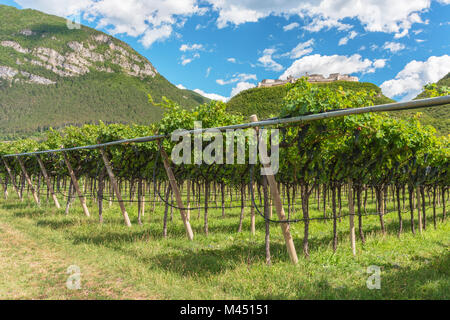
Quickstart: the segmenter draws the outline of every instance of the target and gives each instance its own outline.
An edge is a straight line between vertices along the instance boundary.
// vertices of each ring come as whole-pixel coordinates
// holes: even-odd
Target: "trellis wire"
[[[405,102],[401,102],[372,106],[329,111],[302,116],[283,118],[274,118],[255,122],[211,128],[188,130],[184,131],[182,135],[196,134],[200,134],[208,130],[214,129],[219,131],[243,129],[267,126],[284,125],[292,123],[304,123],[318,120],[372,112],[379,112],[407,110],[428,107],[433,107],[448,104],[450,104],[450,95],[446,96],[416,100]],[[126,139],[104,143],[93,145],[58,149],[32,152],[16,154],[4,155],[3,158],[46,154],[50,153],[67,152],[81,150],[97,149],[120,144],[149,142],[163,139],[170,138],[171,134],[157,135],[130,139]]]

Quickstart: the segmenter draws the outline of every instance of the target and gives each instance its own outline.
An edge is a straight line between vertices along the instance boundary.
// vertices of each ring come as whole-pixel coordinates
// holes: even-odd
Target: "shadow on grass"
[[[71,227],[84,225],[88,224],[89,225],[93,225],[98,224],[98,222],[93,220],[83,219],[81,219],[77,217],[66,217],[63,219],[57,219],[59,220],[47,218],[45,219],[41,219],[35,224],[39,227],[48,227],[54,230],[63,229]]]
[[[35,209],[36,207],[37,206],[33,203],[32,205],[30,202],[26,201],[22,202],[18,201],[19,202],[15,202],[11,203],[12,202],[4,203],[3,202],[2,207],[7,210],[11,210],[24,209],[28,208],[29,209]]]
[[[155,236],[147,229],[143,229],[141,230],[133,230],[129,232],[125,233],[124,231],[111,231],[105,232],[101,234],[89,235],[74,235],[71,240],[72,240],[74,244],[82,244],[84,243],[113,248],[118,248],[117,244],[126,242],[131,243],[141,241],[148,241]]]
[[[251,265],[255,263],[263,263],[265,259],[264,254],[264,244],[238,242],[224,248],[195,247],[191,248],[176,248],[176,250],[169,253],[159,254],[149,257],[139,257],[142,263],[146,264],[155,268],[175,273],[183,277],[187,276],[206,277],[234,269],[238,266],[244,264]],[[271,254],[276,262],[278,256],[283,258],[285,249],[284,244],[274,243],[271,247]]]
[[[395,215],[396,220],[391,221],[387,222],[385,221],[385,226],[387,234],[398,234],[400,223]],[[402,234],[406,233],[411,232],[411,224],[410,213],[402,215],[403,224],[402,229]],[[381,226],[371,226],[368,228],[363,225],[364,233],[372,233],[381,234]],[[424,231],[429,228],[434,230],[434,222],[432,214],[427,213],[426,220],[426,227]],[[436,214],[436,220],[437,226],[442,222],[443,214]],[[418,220],[416,216],[414,218],[414,224],[416,235],[418,232]],[[358,228],[356,232],[358,237]],[[358,227],[356,224],[356,229]]]
[[[336,287],[325,277],[306,283],[299,283],[294,289],[295,299],[347,299],[360,299],[364,300],[375,299],[435,299],[448,300],[450,297],[450,290],[448,289],[450,285],[450,252],[442,256],[436,255],[428,259],[417,255],[416,259],[423,261],[425,265],[417,269],[404,268],[388,265],[381,265],[381,288],[372,290],[368,289],[366,281],[370,275],[364,276],[358,284],[352,287],[340,286]],[[286,299],[284,295],[270,294],[258,294],[254,298],[260,300],[275,300]]]
[[[168,241],[163,245],[170,246],[181,253],[177,254],[153,256],[146,262],[151,263],[159,261],[161,266],[166,263],[170,265],[177,264],[184,265],[189,263],[190,267],[182,268],[180,273],[184,273],[188,270],[201,270],[205,267],[207,272],[214,272],[222,270],[220,266],[234,265],[233,261],[264,261],[264,239],[258,239],[259,243],[255,241],[234,240],[234,243],[241,243],[241,245],[233,245],[224,249],[213,249],[207,248],[208,238],[204,236],[203,228],[200,224],[193,226],[199,248],[192,247],[186,250],[186,245],[178,246],[171,240],[181,240],[186,239],[185,227],[179,223],[168,225]],[[86,232],[72,235],[71,239],[74,244],[86,243],[113,248],[127,254],[133,255],[132,251],[120,247],[120,243],[132,243],[140,241],[163,241],[162,225],[155,228],[155,224],[140,226],[135,225],[130,229],[123,227],[123,223],[120,217],[108,220],[108,229],[112,224],[121,228],[114,230],[109,229],[96,232]],[[75,226],[87,223],[93,225],[98,224],[98,221],[71,219],[63,220],[41,219],[37,225],[57,229]],[[310,254],[331,247],[333,239],[332,233],[327,234],[323,232],[316,236],[312,234],[309,241]],[[210,235],[227,236],[237,236],[237,226],[233,221],[224,225],[210,225]],[[283,262],[289,259],[282,237],[278,237],[271,240],[271,252],[273,257],[278,258]],[[293,237],[299,258],[303,256],[302,247],[303,237]],[[349,230],[338,230],[339,248],[345,245],[340,242],[344,239],[347,243]],[[398,222],[385,222],[388,233],[397,234]],[[367,233],[381,233],[380,226],[373,226],[363,231]],[[248,221],[244,224],[244,230],[248,229],[250,225]],[[259,222],[259,227],[263,228],[264,222]],[[404,226],[404,232],[407,232],[407,222]],[[200,258],[191,258],[200,254]],[[214,259],[221,260],[213,263]]]
[[[40,218],[47,215],[48,213],[48,211],[42,208],[31,208],[27,210],[21,210],[14,212],[14,216],[20,218]]]

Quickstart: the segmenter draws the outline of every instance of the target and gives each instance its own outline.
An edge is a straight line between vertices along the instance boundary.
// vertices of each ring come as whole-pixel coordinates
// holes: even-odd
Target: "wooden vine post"
[[[90,214],[86,204],[86,200],[81,192],[77,179],[70,163],[66,153],[64,151],[63,153],[64,159],[70,175],[73,186],[75,189],[77,193],[82,207],[84,212],[87,217],[90,217]],[[69,195],[70,197],[70,192]]]
[[[287,219],[283,207],[281,198],[277,186],[277,184],[273,175],[266,175],[267,181],[268,181],[278,217],[280,221],[284,221]],[[298,258],[294,244],[293,239],[290,232],[290,227],[288,223],[280,223],[280,225],[285,241],[288,252],[292,263],[297,265],[298,261]],[[252,115],[250,118],[250,122],[258,122],[258,119],[256,115]],[[270,168],[270,164],[264,164],[264,168]],[[255,128],[255,129],[258,134],[258,128]]]
[[[20,198],[20,193],[18,188],[17,187],[15,183],[15,180],[11,171],[4,158],[2,158],[3,160],[3,162],[10,178],[13,189],[19,196]]]
[[[118,202],[123,215],[123,216],[126,226],[131,227],[131,223],[127,212],[125,208],[121,194],[115,177],[112,168],[105,152],[103,148],[100,148],[99,150],[102,156],[103,161],[107,170],[108,174],[110,178],[110,182],[117,197]]]
[[[348,201],[349,211],[350,239],[353,256],[356,256],[356,249],[355,230],[354,220],[355,214],[354,206],[353,189],[353,182],[351,178],[349,178],[348,181]]]
[[[35,202],[39,205],[40,205],[40,202],[35,189],[31,180],[26,170],[22,160],[20,157],[17,157],[19,164],[24,175],[26,181],[29,186],[33,196]]]
[[[52,185],[50,180],[46,169],[39,155],[36,156],[38,162],[47,185],[48,189],[57,208],[60,209],[60,205],[58,200],[56,196]]]
[[[182,200],[181,194],[177,184],[177,182],[171,168],[170,168],[168,155],[163,148],[160,141],[158,139],[158,143],[166,172],[169,179],[170,184],[176,199],[177,205],[180,211],[181,217],[183,221],[187,234],[189,240],[191,241],[195,238],[185,209],[184,208],[184,204]]]

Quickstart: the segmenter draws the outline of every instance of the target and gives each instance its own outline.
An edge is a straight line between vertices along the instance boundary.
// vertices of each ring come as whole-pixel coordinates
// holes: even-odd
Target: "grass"
[[[337,253],[332,252],[332,222],[311,222],[310,259],[304,259],[301,250],[303,224],[292,224],[291,228],[300,260],[296,267],[290,264],[279,226],[271,225],[271,240],[272,266],[265,265],[264,244],[264,221],[257,216],[257,233],[251,237],[249,215],[246,210],[244,231],[238,235],[239,209],[227,210],[227,218],[221,219],[221,210],[212,210],[209,219],[210,236],[206,237],[202,232],[203,220],[197,218],[197,211],[193,209],[191,221],[196,236],[193,242],[188,242],[178,213],[174,209],[173,220],[168,226],[168,238],[162,238],[162,225],[163,207],[156,207],[156,213],[151,213],[148,204],[143,227],[137,224],[136,205],[126,204],[133,226],[129,228],[125,227],[117,205],[109,207],[105,201],[104,224],[100,226],[95,217],[96,211],[94,203],[88,203],[92,215],[91,219],[84,216],[77,202],[68,215],[44,202],[39,208],[31,202],[31,197],[22,203],[11,194],[8,200],[0,199],[0,299],[237,299],[450,299],[450,226],[448,222],[439,223],[434,231],[430,211],[427,229],[420,235],[411,235],[409,221],[404,222],[404,232],[400,238],[396,237],[397,221],[395,212],[386,216],[387,236],[380,235],[378,216],[364,218],[366,244],[357,243],[357,257],[352,256],[348,239],[348,224],[345,218],[339,225],[339,247]],[[71,264],[81,267],[82,290],[76,291],[66,289],[67,269]],[[381,267],[381,290],[369,290],[366,285],[368,277],[367,268],[372,265]],[[311,204],[312,216],[320,216],[315,204]],[[404,219],[409,220],[409,213],[404,213]],[[293,215],[299,217],[299,211]]]

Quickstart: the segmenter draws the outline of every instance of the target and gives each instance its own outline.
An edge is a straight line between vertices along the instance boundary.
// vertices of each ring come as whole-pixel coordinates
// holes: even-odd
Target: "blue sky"
[[[46,0],[0,0],[1,4],[13,5],[20,8],[32,8],[61,16],[81,16],[82,23],[113,35],[129,44],[152,63],[162,75],[175,85],[197,91],[213,98],[226,99],[244,89],[252,87],[265,78],[283,78],[289,75],[299,77],[307,72],[327,74],[336,72],[347,73],[381,86],[385,94],[398,100],[407,100],[415,97],[425,83],[437,81],[450,71],[450,0],[306,0],[302,1],[276,0],[72,0],[65,1]]]

